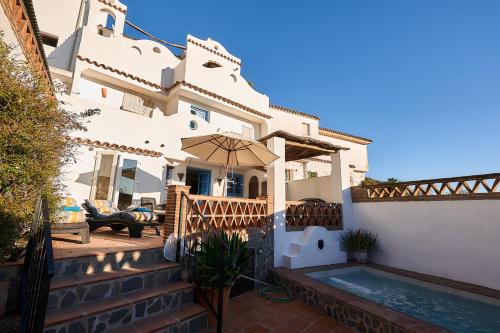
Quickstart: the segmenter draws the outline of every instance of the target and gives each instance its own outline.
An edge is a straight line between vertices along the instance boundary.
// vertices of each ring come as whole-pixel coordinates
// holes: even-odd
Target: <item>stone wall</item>
[[[5,313],[8,314],[13,312],[17,310],[19,306],[19,289],[21,278],[21,265],[2,265],[0,268],[0,303],[5,303],[0,305],[0,307],[5,306]]]
[[[268,281],[269,277],[269,270],[273,268],[274,258],[273,238],[272,225],[267,225],[262,228],[251,228],[247,229],[248,239],[248,248],[252,250],[253,249],[255,254],[254,259],[254,278],[261,281]]]

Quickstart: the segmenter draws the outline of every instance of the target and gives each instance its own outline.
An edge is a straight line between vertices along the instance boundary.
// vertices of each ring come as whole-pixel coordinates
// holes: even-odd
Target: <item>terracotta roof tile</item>
[[[269,104],[270,108],[285,112],[302,116],[316,120],[320,120],[321,119],[317,116],[306,113],[288,108],[286,107],[275,105]]]
[[[189,38],[186,42],[191,43],[208,51],[219,56],[232,62],[236,64],[241,66],[241,62],[238,61],[221,53],[206,46],[194,40],[190,39]]]
[[[125,13],[128,11],[126,10],[127,9],[121,8],[105,0],[98,0],[98,1],[111,7],[118,10],[119,11],[123,13]]]
[[[226,103],[235,106],[248,112],[259,116],[263,118],[269,119],[273,118],[271,116],[258,111],[251,108],[229,99],[217,94],[204,89],[193,84],[183,81],[181,82],[177,82],[172,86],[168,89],[172,89],[175,85],[180,84],[184,86],[186,86],[196,91],[204,94],[216,99],[221,100]]]
[[[156,151],[129,146],[116,144],[117,143],[110,143],[105,141],[93,140],[85,138],[75,137],[71,137],[67,136],[66,138],[74,143],[84,145],[110,149],[115,150],[137,154],[155,157],[159,157],[163,155],[162,153]]]
[[[87,62],[87,63],[95,65],[96,67],[100,67],[104,69],[115,73],[129,78],[136,81],[157,89],[168,91],[168,88],[162,86],[134,75],[128,73],[114,68],[110,66],[100,63],[96,61],[80,55],[77,55],[77,59]]]
[[[356,140],[358,140],[353,142],[361,141],[364,143],[370,143],[374,142],[370,139],[359,136],[354,135],[339,131],[327,128],[321,127],[319,128],[320,134],[321,135],[323,135],[332,136],[328,134],[332,134],[335,136],[333,137],[348,138]]]
[[[125,72],[82,56],[77,54],[77,58],[80,60],[112,72],[126,77],[149,86],[163,91],[168,92],[180,85],[185,86],[198,92],[211,97],[217,99],[241,109],[248,112],[259,116],[268,119],[272,118],[270,115],[263,113],[232,100],[222,96],[190,83],[183,81],[178,81],[168,87],[162,86],[134,75]]]

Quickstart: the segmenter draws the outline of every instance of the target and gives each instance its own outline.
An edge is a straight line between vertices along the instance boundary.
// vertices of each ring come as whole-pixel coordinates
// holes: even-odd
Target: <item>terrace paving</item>
[[[81,238],[77,235],[61,234],[53,235],[53,242],[54,258],[57,259],[95,255],[109,253],[113,253],[121,251],[128,251],[157,248],[163,248],[163,242],[162,236],[157,236],[154,229],[150,228],[145,228],[141,238],[129,238],[127,230],[115,231],[105,227],[90,233],[90,243],[86,244],[81,244]]]
[[[223,332],[227,333],[238,332],[252,333],[271,332],[282,332],[291,333],[300,332],[321,333],[325,332],[332,333],[353,333],[354,331],[342,325],[320,312],[309,307],[297,298],[289,303],[279,303],[270,301],[258,295],[256,290],[241,295],[235,298],[231,299],[229,314],[223,325]],[[215,328],[209,328],[206,333],[216,332]]]

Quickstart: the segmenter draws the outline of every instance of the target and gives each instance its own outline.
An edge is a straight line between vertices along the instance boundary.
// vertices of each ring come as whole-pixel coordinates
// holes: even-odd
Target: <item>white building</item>
[[[344,155],[349,161],[351,184],[358,184],[368,170],[367,146],[371,140],[320,127],[319,117],[272,104],[268,96],[255,90],[241,75],[242,61],[213,39],[204,40],[188,35],[184,49],[173,49],[177,54],[159,42],[133,39],[123,34],[128,7],[118,1],[108,0],[34,0],[35,7],[52,78],[63,83],[65,88],[58,96],[66,108],[79,112],[91,108],[101,108],[100,115],[91,117],[87,132],[74,133],[71,138],[81,144],[75,163],[67,166],[64,177],[68,192],[80,202],[87,198],[109,199],[122,208],[143,197],[153,197],[160,202],[166,201],[164,188],[169,184],[189,184],[193,194],[220,195],[223,173],[223,166],[206,164],[181,150],[181,138],[230,131],[257,140],[277,131],[284,131],[303,140],[307,138],[349,148]],[[321,197],[315,186],[321,186],[321,176],[330,176],[332,168],[330,156],[317,156],[288,162],[282,180],[288,182],[287,199],[296,200],[308,197]],[[249,168],[230,168],[231,181],[227,191],[229,196],[254,197],[267,192],[267,176],[265,171]],[[307,182],[318,183],[306,187]]]

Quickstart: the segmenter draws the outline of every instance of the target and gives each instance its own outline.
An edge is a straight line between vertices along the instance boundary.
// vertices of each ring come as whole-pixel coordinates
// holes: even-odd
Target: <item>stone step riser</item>
[[[180,306],[192,303],[193,297],[193,293],[192,289],[185,289],[137,302],[133,304],[129,304],[113,309],[91,315],[83,316],[73,321],[64,322],[56,325],[45,328],[44,333],[91,333],[104,332],[110,329],[119,327],[161,313],[167,314],[171,310],[179,308]]]
[[[202,332],[207,329],[208,316],[205,312],[205,314],[200,315],[181,322],[175,324],[169,327],[164,328],[159,330],[155,330],[154,333],[175,333],[194,332],[192,333],[198,332]]]
[[[181,277],[181,267],[172,268],[149,272],[141,274],[131,275],[103,281],[98,281],[91,283],[54,290],[50,292],[48,300],[47,311],[58,311],[56,310],[82,305],[90,302],[104,299],[118,295],[122,295],[145,288],[160,287],[172,282],[180,281]]]
[[[55,271],[54,278],[87,275],[95,273],[114,271],[124,268],[133,267],[141,268],[165,262],[165,260],[161,249],[145,249],[147,250],[121,252],[101,254],[94,256],[89,256],[72,258],[58,259],[55,263]]]

